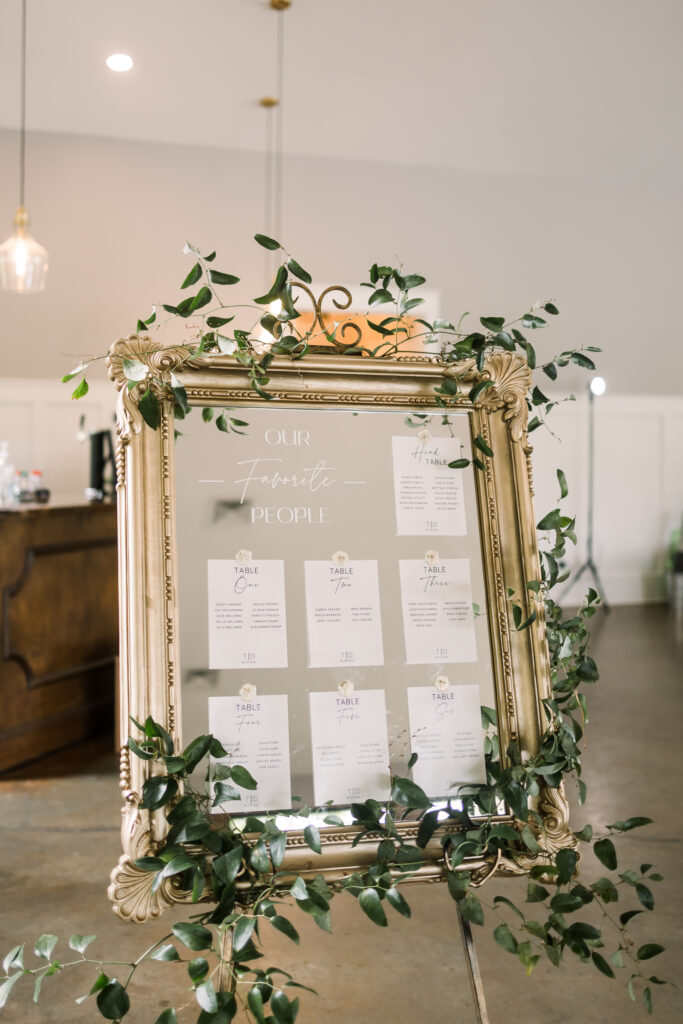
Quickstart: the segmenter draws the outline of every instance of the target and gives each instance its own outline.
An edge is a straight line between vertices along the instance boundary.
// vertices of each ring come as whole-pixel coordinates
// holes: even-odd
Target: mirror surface
[[[224,433],[202,423],[198,411],[179,425],[183,435],[176,442],[176,487],[183,742],[211,730],[223,740],[234,761],[247,760],[260,788],[225,806],[233,813],[291,808],[294,793],[307,805],[344,805],[359,799],[387,797],[388,767],[404,776],[412,749],[419,752],[413,778],[433,797],[447,797],[454,784],[484,781],[479,704],[496,707],[478,513],[473,467],[449,468],[447,463],[472,457],[468,413],[416,417],[405,412],[260,406],[224,411],[241,433]],[[448,781],[438,772],[449,762]],[[355,739],[343,740],[347,724]]]

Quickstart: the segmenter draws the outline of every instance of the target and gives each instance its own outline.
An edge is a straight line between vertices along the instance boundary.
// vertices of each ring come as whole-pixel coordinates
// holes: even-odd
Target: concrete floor
[[[656,912],[638,919],[637,942],[658,941],[668,950],[652,964],[652,973],[676,981],[680,987],[655,990],[655,1019],[661,1024],[683,1021],[681,858],[681,691],[683,687],[683,645],[676,637],[671,616],[661,607],[617,608],[595,624],[593,651],[603,674],[591,701],[585,776],[589,786],[588,806],[575,814],[577,828],[586,821],[602,824],[639,813],[654,818],[653,825],[625,836],[619,844],[621,868],[655,862],[666,879],[656,887]],[[96,954],[113,959],[130,959],[168,931],[172,917],[143,927],[125,924],[112,915],[105,894],[109,873],[119,854],[117,764],[101,743],[95,742],[71,754],[58,756],[0,779],[0,907],[0,955],[24,939],[31,943],[41,932],[97,934]],[[387,930],[376,929],[349,898],[341,897],[333,904],[333,936],[325,935],[306,917],[296,922],[303,940],[298,948],[278,934],[268,933],[268,963],[283,967],[320,992],[320,998],[303,994],[299,1024],[348,1024],[361,1020],[374,1024],[412,1024],[413,1020],[471,1023],[475,1019],[463,964],[454,908],[441,885],[410,890],[413,919],[408,923],[394,914]],[[624,983],[612,981],[576,961],[557,970],[543,959],[529,979],[516,959],[501,950],[484,930],[474,928],[491,1024],[509,1022],[607,1024],[644,1021],[645,1011],[628,1000]],[[92,1002],[76,1007],[74,998],[86,992],[94,979],[94,968],[79,968],[78,976],[47,978],[39,1007],[33,1006],[29,989],[17,992],[0,1016],[7,1023],[100,1021]],[[133,986],[130,1024],[152,1024],[164,1006],[188,1004],[183,967],[151,963]],[[501,880],[480,893],[489,903],[497,893],[514,899],[520,885]],[[602,874],[598,862],[584,865],[583,880]],[[179,1017],[185,1023],[197,1019],[191,1005]],[[624,703],[616,714],[613,706],[618,695]]]

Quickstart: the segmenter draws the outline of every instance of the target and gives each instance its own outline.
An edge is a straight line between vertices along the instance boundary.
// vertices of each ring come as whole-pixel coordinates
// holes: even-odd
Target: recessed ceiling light
[[[106,59],[106,64],[110,70],[118,72],[125,72],[129,70],[133,67],[133,60],[129,55],[121,53],[117,53],[110,56]]]

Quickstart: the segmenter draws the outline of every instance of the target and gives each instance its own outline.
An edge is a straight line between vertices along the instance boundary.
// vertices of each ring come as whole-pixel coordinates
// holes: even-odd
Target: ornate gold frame
[[[259,405],[244,370],[231,356],[192,357],[187,348],[164,349],[148,337],[133,336],[115,342],[108,357],[109,374],[118,390],[117,455],[119,528],[121,788],[123,793],[122,856],[112,874],[109,895],[119,916],[139,922],[158,915],[169,906],[190,899],[170,878],[152,893],[153,874],[137,869],[133,860],[154,853],[167,828],[162,811],[149,812],[139,807],[150,763],[131,756],[127,743],[129,715],[141,721],[152,714],[180,745],[174,487],[174,426],[172,406],[156,383],[163,412],[158,431],[145,426],[138,406],[146,381],[131,387],[123,372],[123,359],[141,360],[162,383],[174,373],[193,405]],[[275,402],[331,408],[398,407],[422,411],[437,410],[434,388],[445,377],[456,375],[470,386],[482,380],[491,382],[473,404],[462,394],[457,406],[469,412],[472,436],[481,435],[496,453],[476,475],[501,748],[516,740],[524,758],[536,754],[543,730],[542,700],[550,695],[550,672],[542,604],[536,601],[537,618],[528,629],[515,631],[507,592],[528,596],[526,582],[540,577],[534,515],[526,398],[531,382],[531,372],[520,355],[501,351],[489,355],[481,372],[473,359],[447,368],[433,359],[376,360],[335,354],[312,356],[301,362],[278,356],[269,368],[269,390]],[[568,809],[563,790],[547,788],[537,798],[536,808],[544,824],[537,837],[545,853],[522,852],[506,857],[470,859],[463,864],[479,885],[494,874],[523,874],[558,848],[576,845],[568,824]],[[376,843],[367,838],[352,848],[356,829],[333,827],[322,831],[322,855],[312,853],[300,832],[289,833],[285,866],[300,874],[321,872],[331,881],[370,863]],[[436,839],[427,846],[424,863],[413,881],[434,882],[444,879],[443,848]],[[416,835],[417,825],[401,823],[407,838]],[[533,594],[521,599],[534,602]]]

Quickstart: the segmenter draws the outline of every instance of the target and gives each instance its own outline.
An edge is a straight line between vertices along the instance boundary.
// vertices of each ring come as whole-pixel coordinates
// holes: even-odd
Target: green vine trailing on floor
[[[588,622],[595,612],[599,596],[591,589],[580,611],[567,618],[552,597],[552,588],[566,578],[561,569],[568,541],[575,543],[574,522],[557,508],[541,519],[537,530],[551,541],[541,553],[541,579],[527,581],[527,596],[509,593],[515,629],[528,629],[543,604],[552,673],[552,696],[544,702],[547,723],[537,755],[525,761],[513,742],[501,759],[495,710],[482,707],[487,784],[463,789],[445,805],[435,805],[411,779],[393,776],[389,802],[367,801],[350,805],[359,838],[376,839],[375,859],[366,872],[331,885],[320,875],[310,880],[283,869],[286,846],[283,815],[237,819],[211,812],[258,784],[244,767],[225,764],[227,753],[215,737],[200,736],[179,752],[164,727],[148,717],[128,743],[134,754],[153,763],[155,772],[144,784],[142,809],[165,812],[170,831],[155,855],[135,862],[153,875],[155,889],[170,877],[202,907],[190,922],[173,923],[168,934],[133,962],[108,962],[89,953],[96,937],[73,935],[68,943],[76,958],[57,959],[57,937],[43,934],[33,947],[38,964],[27,964],[23,944],[6,955],[0,980],[0,1009],[22,978],[33,983],[36,1003],[45,978],[84,963],[95,969],[95,983],[77,1002],[93,997],[102,1018],[119,1022],[130,1010],[130,985],[139,968],[150,961],[176,962],[193,990],[187,1007],[165,1009],[154,1024],[175,1024],[181,1011],[194,1004],[198,1024],[228,1024],[242,1007],[254,1024],[293,1024],[299,1011],[298,990],[306,989],[282,968],[262,966],[271,927],[298,944],[299,936],[289,914],[294,905],[329,932],[333,897],[345,892],[376,925],[386,927],[393,912],[409,919],[412,910],[399,886],[421,866],[425,845],[436,840],[442,843],[447,871],[447,890],[465,918],[478,926],[492,920],[495,940],[530,972],[544,955],[557,967],[569,953],[611,978],[623,977],[633,1000],[639,992],[648,1012],[652,1012],[652,988],[665,982],[650,973],[649,961],[664,950],[658,943],[635,944],[629,933],[632,918],[655,907],[651,884],[662,880],[651,864],[619,871],[614,838],[650,822],[636,816],[595,831],[589,824],[574,834],[578,845],[547,856],[530,870],[524,903],[497,896],[487,904],[465,860],[542,853],[543,821],[532,807],[544,788],[552,790],[571,780],[577,784],[579,805],[586,801],[580,746],[587,717],[585,688],[598,680],[598,670],[588,651]],[[231,352],[242,365],[257,396],[269,401],[269,368],[276,354],[302,359],[317,339],[337,344],[346,324],[300,332],[292,287],[312,278],[278,242],[258,234],[257,243],[283,256],[271,289],[249,306],[231,306],[220,300],[218,289],[235,285],[240,278],[214,269],[215,252],[205,256],[187,245],[194,262],[181,287],[199,289],[174,305],[161,306],[170,317],[187,321],[193,340],[184,342],[189,360],[207,351]],[[425,283],[423,276],[373,263],[367,283],[370,309],[392,302],[393,314],[367,322],[379,341],[374,349],[352,345],[347,351],[371,359],[406,354],[417,341],[454,372],[435,389],[438,406],[447,411],[463,393],[473,402],[489,383],[467,384],[457,365],[473,360],[480,370],[489,350],[521,351],[531,369],[536,368],[535,348],[524,334],[547,326],[539,311],[557,315],[553,302],[538,304],[515,322],[492,316],[480,317],[480,329],[469,332],[447,320],[408,319],[423,300],[410,294]],[[139,407],[148,426],[158,427],[161,397],[172,400],[178,420],[190,412],[186,395],[176,378],[155,377],[143,361],[130,358],[123,366],[130,388],[145,387]],[[537,368],[552,382],[569,362],[592,370],[591,348],[564,352]],[[576,879],[580,847],[591,848],[606,873],[587,886]],[[530,431],[540,426],[554,405],[536,385],[529,399]],[[247,424],[221,411],[214,421],[220,431],[239,433]],[[72,397],[86,395],[88,359],[63,379],[80,378]],[[473,461],[480,471],[495,454],[479,436]],[[310,822],[304,829],[304,840],[315,854],[322,850],[319,828]],[[396,825],[407,817],[420,823],[415,842],[409,842]],[[251,310],[252,324],[225,331],[243,309]],[[158,326],[156,310],[136,327],[141,335]],[[315,820],[336,827],[343,821],[327,808]],[[504,804],[514,813],[518,828],[499,818]],[[561,501],[568,494],[564,472],[558,470]],[[311,809],[297,805],[290,815],[309,817]],[[620,912],[616,907],[629,895],[635,904]],[[205,421],[214,419],[214,410],[202,410]],[[425,418],[417,413],[409,420],[418,426]],[[203,785],[194,783],[201,765]],[[266,331],[267,344],[254,334]],[[222,942],[229,929],[233,943]]]

